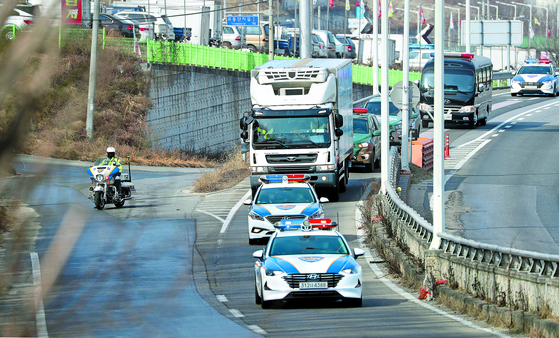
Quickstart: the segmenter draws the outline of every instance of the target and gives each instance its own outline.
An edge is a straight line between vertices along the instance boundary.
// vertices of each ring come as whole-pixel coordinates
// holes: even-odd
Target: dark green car
[[[402,138],[402,127],[401,110],[394,105],[389,98],[389,137],[391,146],[401,146]],[[410,131],[409,136],[412,140],[416,140],[419,136],[420,132],[421,124],[419,111],[417,107],[413,107],[410,111],[410,119],[409,117]],[[381,101],[380,97],[374,97],[367,102],[365,106],[368,113],[376,115],[380,122],[381,110]]]
[[[360,165],[364,165],[367,172],[371,172],[376,168],[380,167],[381,149],[381,144],[380,137],[381,133],[380,128],[380,124],[376,116],[372,114],[368,114],[364,108],[354,108],[353,121],[354,149],[351,159],[351,166]]]

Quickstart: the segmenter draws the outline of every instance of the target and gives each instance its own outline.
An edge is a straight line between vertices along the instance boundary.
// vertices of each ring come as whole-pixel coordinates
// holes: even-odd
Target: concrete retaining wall
[[[146,121],[150,129],[153,148],[168,149],[195,152],[216,153],[229,150],[236,145],[240,145],[240,137],[239,120],[243,113],[251,109],[248,72],[211,69],[191,66],[163,65],[155,64],[148,69],[151,75],[150,97],[154,106],[149,110]],[[372,87],[363,85],[354,84],[353,96],[355,100],[372,95]]]

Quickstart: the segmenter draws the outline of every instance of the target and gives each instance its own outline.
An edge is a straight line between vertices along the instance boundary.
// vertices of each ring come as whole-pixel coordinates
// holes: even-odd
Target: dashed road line
[[[42,295],[41,276],[40,263],[39,258],[37,253],[33,252],[30,255],[32,265],[32,269],[34,289],[34,296],[36,316],[36,324],[37,336],[40,338],[48,338],[48,333],[46,323],[46,319],[43,302]]]

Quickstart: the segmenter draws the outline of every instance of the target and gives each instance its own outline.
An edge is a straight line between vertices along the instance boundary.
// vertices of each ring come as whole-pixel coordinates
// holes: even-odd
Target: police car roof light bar
[[[353,108],[353,113],[358,114],[360,114],[367,113],[367,109],[365,108]]]
[[[301,230],[305,231],[316,230],[331,230],[338,226],[338,223],[330,220],[332,219],[284,219],[275,223],[274,226],[277,230],[281,231],[292,230]]]
[[[267,184],[272,183],[302,183],[307,182],[311,179],[310,175],[304,174],[289,174],[285,175],[281,174],[276,174],[274,175],[264,175],[260,177],[260,181],[263,183]]]

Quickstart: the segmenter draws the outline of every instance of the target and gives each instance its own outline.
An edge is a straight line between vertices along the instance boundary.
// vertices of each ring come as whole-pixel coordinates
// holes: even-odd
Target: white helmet
[[[116,151],[114,147],[108,147],[106,151],[107,153],[107,157],[110,159],[114,158],[115,156]]]

